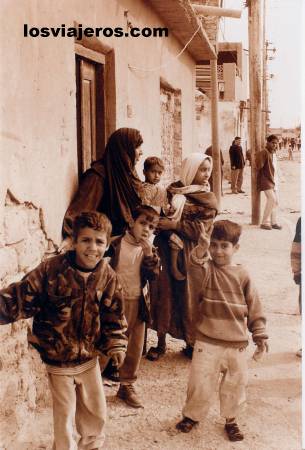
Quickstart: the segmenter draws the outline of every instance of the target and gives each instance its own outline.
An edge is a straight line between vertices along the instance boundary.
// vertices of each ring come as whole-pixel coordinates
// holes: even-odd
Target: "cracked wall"
[[[32,414],[38,406],[44,405],[50,401],[47,386],[47,379],[45,369],[36,350],[32,349],[27,343],[27,333],[31,323],[31,318],[0,327],[0,346],[2,350],[0,360],[0,390],[1,416],[5,418],[0,422],[5,425],[8,419],[16,424],[17,430],[25,429],[30,422]],[[7,191],[0,228],[0,287],[4,288],[13,282],[19,281],[23,276],[36,266],[46,257],[55,250],[54,244],[47,236],[44,228],[42,211],[30,202],[20,203],[11,192]]]

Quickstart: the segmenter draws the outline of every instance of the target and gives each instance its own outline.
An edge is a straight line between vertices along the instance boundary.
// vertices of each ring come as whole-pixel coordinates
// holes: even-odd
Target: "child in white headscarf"
[[[199,236],[203,225],[208,235],[212,230],[213,221],[217,213],[218,206],[215,194],[209,191],[207,184],[212,168],[212,159],[204,153],[191,153],[182,163],[180,180],[171,184],[167,191],[170,201],[174,199],[175,212],[170,217],[161,217],[158,226],[159,231],[155,240],[155,245],[158,249],[162,266],[157,282],[151,284],[151,314],[152,318],[151,327],[157,331],[158,343],[156,347],[151,347],[146,355],[148,359],[154,361],[160,358],[166,352],[166,333],[177,339],[183,339],[186,343],[186,347],[182,352],[187,356],[191,356],[194,341],[193,330],[193,318],[196,308],[190,273],[190,252],[197,245]],[[177,245],[176,255],[172,248],[177,235],[183,244]],[[175,264],[184,279],[178,279],[173,274]]]
[[[171,207],[167,216],[167,218],[178,222],[181,217],[186,200],[187,202],[186,194],[205,192],[210,192],[210,185],[208,180],[211,174],[212,168],[212,158],[209,156],[203,157],[202,153],[192,153],[189,157],[184,159],[182,163],[181,174],[181,181],[185,187],[170,188],[169,191],[172,196],[171,203]],[[177,264],[179,251],[183,249],[183,242],[176,233],[171,233],[169,239],[169,245],[171,249],[171,275],[177,280],[184,280],[185,276],[180,271]],[[200,166],[205,161],[209,161],[206,165],[206,176],[202,178],[202,184],[193,184],[193,181]]]

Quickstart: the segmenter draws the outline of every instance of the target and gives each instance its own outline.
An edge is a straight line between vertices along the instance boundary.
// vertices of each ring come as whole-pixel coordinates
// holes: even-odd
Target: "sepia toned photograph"
[[[304,91],[304,54],[305,3],[298,0],[1,0],[0,53],[1,51],[0,240],[0,450],[300,450],[305,448],[302,419],[302,252],[301,231],[302,192],[301,185]]]

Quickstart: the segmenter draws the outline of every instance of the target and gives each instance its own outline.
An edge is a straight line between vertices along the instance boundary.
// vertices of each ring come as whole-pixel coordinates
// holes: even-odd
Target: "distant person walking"
[[[283,228],[277,223],[276,214],[276,209],[278,205],[278,198],[276,182],[278,175],[276,172],[276,154],[275,154],[278,144],[278,139],[276,135],[270,135],[267,139],[266,148],[258,153],[256,163],[258,172],[257,179],[257,187],[259,191],[264,191],[266,198],[266,203],[263,215],[262,223],[260,227],[265,230],[270,230],[275,229],[279,230]]]
[[[293,150],[292,145],[293,144],[289,143],[288,148],[288,160],[294,161],[293,160]]]
[[[241,145],[241,138],[236,136],[229,150],[230,159],[231,167],[231,189],[233,194],[246,192],[242,190],[243,176],[243,172],[245,164],[245,161]]]

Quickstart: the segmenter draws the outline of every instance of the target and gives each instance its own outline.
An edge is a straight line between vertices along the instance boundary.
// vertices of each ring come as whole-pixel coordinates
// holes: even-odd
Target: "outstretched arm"
[[[210,238],[205,229],[205,227],[201,222],[200,226],[201,232],[200,232],[197,246],[192,250],[191,255],[191,259],[192,263],[199,265],[203,265],[209,258],[209,254],[208,251],[210,244]]]
[[[25,276],[20,282],[14,283],[0,291],[0,324],[8,324],[18,320],[33,317],[39,308],[39,304],[43,289],[44,282],[45,266],[42,262],[38,267]]]

